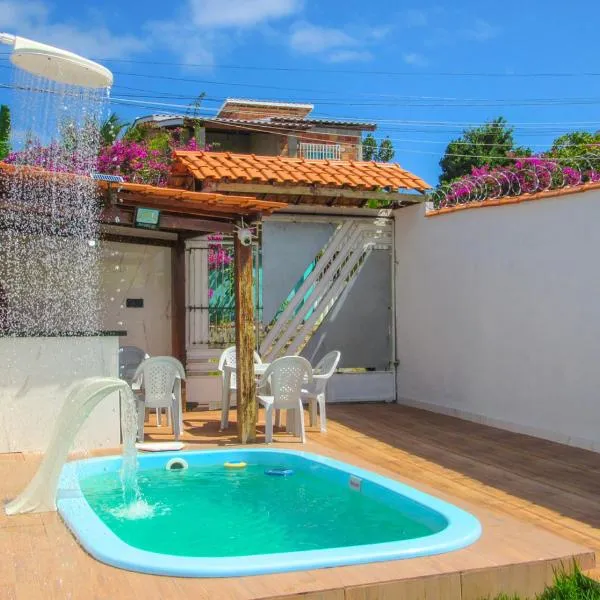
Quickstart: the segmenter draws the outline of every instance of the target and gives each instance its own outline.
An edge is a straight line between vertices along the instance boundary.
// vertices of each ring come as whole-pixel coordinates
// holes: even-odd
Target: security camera
[[[240,241],[241,245],[246,246],[250,246],[252,243],[252,233],[250,229],[246,228],[240,228],[237,233],[239,241]]]

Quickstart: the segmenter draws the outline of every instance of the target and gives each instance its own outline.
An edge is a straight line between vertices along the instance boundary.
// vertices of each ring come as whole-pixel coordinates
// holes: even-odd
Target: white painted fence
[[[600,252],[600,191],[589,192],[509,206],[474,209],[425,219],[422,206],[404,208],[396,212],[396,295],[398,371],[397,385],[400,401],[445,413],[594,450],[600,451],[600,283],[598,268]]]

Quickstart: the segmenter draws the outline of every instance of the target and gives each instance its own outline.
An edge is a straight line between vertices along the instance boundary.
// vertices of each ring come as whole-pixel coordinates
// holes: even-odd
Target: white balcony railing
[[[341,146],[338,144],[324,144],[304,143],[300,142],[298,149],[298,153],[299,157],[311,160],[341,160]]]

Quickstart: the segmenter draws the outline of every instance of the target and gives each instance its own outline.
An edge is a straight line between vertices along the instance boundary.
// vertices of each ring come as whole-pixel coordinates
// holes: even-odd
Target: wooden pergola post
[[[172,315],[172,320],[171,324],[172,332],[172,355],[184,364],[186,360],[186,318],[185,295],[185,281],[186,277],[185,266],[185,242],[180,235],[172,251],[171,293]]]
[[[186,318],[185,281],[186,277],[185,262],[185,241],[180,234],[176,243],[172,250],[171,296],[172,314],[172,355],[180,361],[185,367],[186,363]],[[185,413],[187,400],[187,389],[184,381],[182,384],[181,410]]]
[[[252,245],[244,246],[235,234],[234,240],[235,286],[236,361],[237,383],[237,423],[239,440],[243,444],[256,441],[256,434],[257,410],[253,355],[255,344],[254,308],[253,297],[253,256]]]

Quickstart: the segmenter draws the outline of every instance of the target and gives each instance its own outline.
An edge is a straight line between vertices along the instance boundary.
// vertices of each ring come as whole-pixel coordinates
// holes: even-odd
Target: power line
[[[386,130],[397,131],[405,131],[437,133],[453,133],[465,128],[482,126],[482,122],[456,121],[413,120],[403,119],[365,119],[353,117],[341,117],[337,115],[314,113],[310,118],[327,120],[333,119],[347,120],[354,123],[373,123],[384,126]],[[600,126],[600,121],[576,121],[570,122],[551,121],[547,122],[519,122],[509,123],[510,128],[523,131],[529,129],[534,131],[528,131],[526,135],[539,135],[544,134],[548,135],[569,129],[596,126]],[[163,108],[173,108],[188,112],[191,106],[173,103],[164,103],[133,99],[125,97],[111,97],[108,102],[118,105],[132,105],[153,110],[158,114],[162,111],[156,111],[156,107]],[[31,92],[47,93],[47,90],[39,89],[21,88],[12,84],[0,84],[4,89],[14,89]],[[215,113],[216,109],[200,107],[195,110]],[[177,116],[188,116],[184,113]]]
[[[432,107],[443,107],[450,106],[469,107],[518,106],[567,105],[600,104],[600,98],[533,98],[529,99],[491,98],[467,98],[424,96],[400,96],[391,94],[363,93],[358,93],[358,95],[370,96],[380,98],[393,98],[405,105]],[[302,88],[292,88],[251,83],[229,82],[139,73],[113,71],[115,75],[167,80],[207,85],[218,85],[232,87],[239,86],[260,89],[271,89],[289,92],[294,91],[301,91],[313,93],[339,94],[339,90],[318,90]],[[385,106],[396,107],[398,102],[340,102],[329,99],[311,98],[309,102],[317,102],[324,104],[347,106],[369,106],[380,107]],[[0,68],[13,69],[9,66],[0,65]],[[300,99],[294,99],[294,101],[307,101]],[[182,96],[183,100],[191,96]],[[216,98],[212,101],[221,101]],[[430,104],[421,104],[426,101]]]
[[[360,107],[390,107],[447,108],[454,107],[487,108],[557,106],[596,105],[600,104],[600,97],[583,97],[569,98],[565,97],[547,98],[525,98],[521,99],[499,98],[469,98],[422,96],[400,96],[389,94],[366,94],[375,97],[395,98],[395,102],[367,102],[333,101],[327,98],[315,98],[307,99],[293,98],[289,101],[317,103],[324,105]],[[286,88],[274,86],[263,86],[259,84],[243,84],[235,82],[221,82],[177,77],[115,72],[117,74],[139,77],[216,85],[234,86],[239,85],[247,87],[278,89],[284,91],[299,91],[295,88]],[[157,95],[148,97],[187,99],[194,99],[196,96],[141,89],[118,85],[114,89],[128,89]],[[210,102],[223,102],[227,97],[215,97],[209,96],[204,99]],[[339,90],[304,90],[322,93],[339,93]],[[12,69],[12,67],[0,64],[0,68]]]
[[[306,130],[297,130],[289,129],[284,132],[270,128],[267,126],[259,128],[246,125],[228,123],[228,126],[246,131],[253,131],[261,133],[268,133],[281,136],[286,137],[291,133],[297,133],[301,135],[301,141],[323,143],[322,138],[316,138],[306,134]],[[421,150],[410,148],[396,148],[394,150],[401,153],[418,154],[472,158],[511,160],[517,161],[526,159],[527,157],[494,156],[490,155],[479,155],[455,153],[441,153],[433,151]],[[575,156],[567,158],[551,158],[555,162],[564,162],[568,163],[574,160],[589,160],[591,156]],[[363,144],[344,143],[343,145],[356,148]],[[389,138],[392,141],[402,141],[416,143],[418,140],[404,140]]]
[[[210,63],[186,63],[171,61],[160,61],[99,57],[92,57],[92,60],[103,62],[134,64],[154,66],[175,66],[189,68],[201,68],[283,72],[329,73],[334,74],[397,76],[422,77],[469,77],[498,78],[521,78],[538,77],[542,78],[565,77],[569,78],[578,77],[600,77],[600,72],[538,72],[520,73],[494,72],[490,71],[484,72],[415,71],[393,71],[358,69],[339,69],[308,67],[286,67],[259,65],[239,65],[223,64],[217,65]],[[10,52],[1,53],[1,55],[10,56]]]
[[[457,133],[460,128],[471,126],[480,126],[482,123],[476,123],[445,121],[431,121],[419,120],[415,121],[392,119],[382,119],[377,123],[386,125],[387,130],[399,132],[426,133],[434,134],[445,133]],[[527,131],[527,136],[540,135],[554,135],[561,134],[580,126],[600,125],[598,121],[582,121],[580,122],[536,122],[517,123],[515,129],[525,130],[532,127],[533,131]],[[129,106],[133,105],[142,108],[149,108],[156,111],[156,107],[165,108],[174,108],[188,110],[189,106],[177,104],[151,102],[126,98],[113,97],[108,100],[113,105]],[[427,140],[406,140],[402,138],[389,138],[393,141],[416,143],[446,143]],[[300,133],[306,138],[306,130],[287,130],[292,133]],[[9,84],[0,84],[0,86],[7,88],[13,88],[16,86]],[[47,90],[31,90],[27,91],[47,93]],[[199,107],[203,111],[209,112],[214,109]],[[322,142],[320,138],[313,138],[317,141]],[[400,127],[394,127],[393,124],[400,125]],[[360,122],[355,118],[353,122]],[[563,126],[562,130],[556,127]],[[205,118],[211,118],[210,114]],[[539,143],[540,147],[545,146]]]

